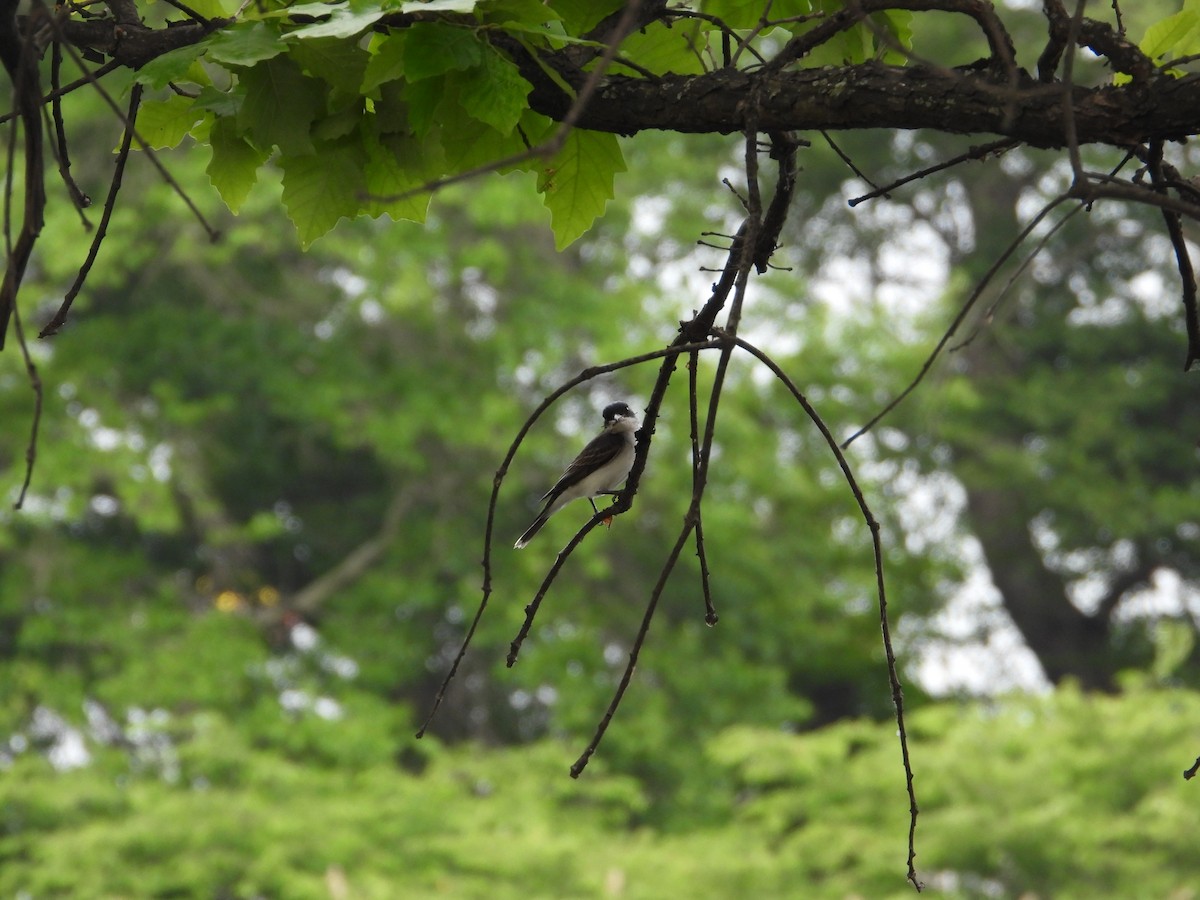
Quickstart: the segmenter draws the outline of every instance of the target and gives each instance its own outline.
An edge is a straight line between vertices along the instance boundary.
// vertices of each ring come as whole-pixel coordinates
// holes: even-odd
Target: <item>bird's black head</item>
[[[627,404],[623,402],[615,402],[605,407],[602,414],[605,425],[609,425],[617,419],[626,417],[631,418],[636,418],[635,414]]]

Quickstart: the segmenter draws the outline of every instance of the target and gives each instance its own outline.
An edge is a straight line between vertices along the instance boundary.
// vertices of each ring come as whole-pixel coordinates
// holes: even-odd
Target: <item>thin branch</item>
[[[450,669],[441,684],[425,720],[415,736],[422,737],[428,728],[473,638],[491,597],[491,553],[499,491],[504,478],[524,439],[537,420],[561,397],[579,385],[605,374],[655,359],[677,356],[688,351],[716,348],[720,344],[712,339],[672,346],[610,364],[590,367],[548,395],[527,419],[510,445],[504,459],[495,473],[486,521],[482,565],[484,572],[480,604]]]
[[[660,572],[659,577],[653,589],[621,679],[613,696],[591,740],[580,756],[572,765],[569,771],[572,778],[579,778],[603,737],[631,681],[639,655],[665,585],[695,524],[698,507],[694,497],[679,535]]]
[[[1193,765],[1183,772],[1183,776],[1185,780],[1191,780],[1200,770],[1200,757],[1198,757]]]
[[[1179,213],[1162,208],[1161,212],[1175,253],[1177,266],[1181,279],[1182,299],[1187,340],[1187,350],[1183,370],[1188,372],[1200,356],[1200,313],[1197,308],[1197,284]],[[1151,142],[1149,168],[1152,184],[1160,191],[1165,193],[1162,155],[1163,146],[1161,141]]]
[[[889,184],[848,201],[849,207],[854,207],[863,202],[882,196],[887,196],[892,191],[913,181],[923,179],[929,175],[952,167],[967,161],[983,159],[993,153],[1000,154],[1019,145],[1020,141],[1009,138],[1003,138],[986,144],[970,147],[967,151],[952,158],[902,177]]]
[[[160,176],[182,200],[212,241],[218,241],[221,232],[211,226],[189,195],[165,167],[154,150],[138,132],[134,126],[106,89],[88,69],[81,58],[71,45],[63,40],[61,33],[57,33],[56,38],[61,41],[72,60],[108,106],[131,132],[133,139],[146,154],[147,158],[158,172]]]
[[[13,508],[17,510],[22,509],[31,481],[37,453],[37,445],[44,400],[44,389],[36,366],[30,353],[24,330],[19,308],[14,305],[13,310],[12,321],[31,389],[34,394],[34,406],[29,439],[26,447],[25,456],[26,467],[23,481]]]
[[[1086,0],[1078,0],[1075,13],[1071,20],[1067,34],[1067,47],[1071,48],[1066,57],[1063,68],[1062,98],[1063,125],[1073,174],[1076,183],[1085,178],[1081,161],[1073,98],[1073,72],[1075,56],[1074,48],[1082,22]]]
[[[764,364],[789,391],[818,429],[838,464],[859,508],[861,514],[870,532],[876,573],[876,585],[881,631],[887,663],[888,674],[897,724],[910,808],[910,820],[908,840],[908,879],[919,892],[923,888],[915,869],[915,832],[919,810],[914,787],[914,779],[905,724],[902,688],[891,638],[885,585],[883,556],[880,537],[880,525],[873,515],[849,464],[831,431],[811,404],[790,378],[769,355],[744,339],[713,329],[717,336],[733,342]]]
[[[127,123],[115,164],[113,175],[98,226],[95,232],[86,257],[73,283],[66,293],[55,315],[39,333],[39,339],[56,334],[65,323],[71,307],[86,280],[97,257],[100,248],[107,234],[108,225],[115,207],[116,199],[122,183],[124,170],[130,154],[136,120],[144,87],[139,83],[133,83],[126,119]]]
[[[37,53],[32,33],[21,38],[16,32],[15,3],[4,4],[5,21],[0,21],[0,55],[13,86],[13,109],[19,113],[18,121],[24,138],[24,193],[22,223],[16,242],[12,243],[11,215],[12,181],[15,169],[17,123],[13,124],[10,133],[4,203],[4,229],[6,245],[6,269],[0,287],[0,350],[4,345],[8,322],[16,312],[17,296],[30,258],[44,223],[45,195],[42,120],[38,100],[40,93]]]
[[[997,310],[1018,280],[1037,257],[1048,245],[1051,239],[1076,215],[1086,209],[1086,204],[1079,203],[1051,226],[1011,274],[993,301],[988,307],[970,333],[960,342],[948,348],[949,352],[957,352],[971,344],[983,330],[984,326],[992,320]]]
[[[878,185],[862,172],[853,161],[830,136],[827,131],[823,130],[820,133],[828,145],[853,173],[869,185],[873,190],[872,196],[885,196],[890,200],[890,196],[885,189],[881,189]],[[855,201],[851,201],[851,206],[855,205]]]
[[[59,172],[73,203],[79,211],[85,228],[91,228],[90,223],[82,211],[91,205],[91,200],[80,188],[70,172],[69,150],[61,106],[60,79],[62,56],[61,44],[55,41],[52,48],[51,79],[52,93],[56,94],[51,102],[51,111],[56,141]]]
[[[60,88],[53,89],[48,93],[42,96],[40,102],[44,104],[56,100],[90,84],[94,81],[119,69],[124,68],[123,64],[116,60],[111,60],[96,69],[88,71],[86,75],[75,80]],[[0,116],[0,124],[4,124],[16,117],[19,113],[11,112]]]
[[[699,475],[700,457],[698,415],[698,393],[697,388],[699,361],[698,351],[691,351],[689,362],[689,417],[693,475],[693,496],[696,492],[696,483]],[[701,510],[697,508],[696,531],[696,555],[699,561],[701,586],[705,607],[705,623],[711,626],[716,624],[719,620],[711,594],[711,583],[703,534],[703,527]]]
[[[1071,197],[1068,193],[1057,197],[1043,207],[991,265],[977,284],[952,322],[925,361],[915,378],[864,425],[842,442],[841,447],[845,448],[871,429],[902,402],[921,382],[996,274],[1043,219],[1056,207]]]

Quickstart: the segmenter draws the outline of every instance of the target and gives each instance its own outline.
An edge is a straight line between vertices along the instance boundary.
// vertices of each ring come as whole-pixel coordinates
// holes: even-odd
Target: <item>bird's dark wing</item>
[[[627,443],[626,438],[621,434],[605,432],[590,441],[568,467],[553,487],[543,496],[543,500],[557,495],[578,482],[616,457]]]

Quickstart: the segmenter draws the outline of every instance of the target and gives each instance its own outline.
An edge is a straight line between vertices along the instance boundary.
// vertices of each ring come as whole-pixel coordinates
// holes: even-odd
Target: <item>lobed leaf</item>
[[[568,136],[561,151],[550,161],[539,179],[538,190],[544,195],[544,203],[551,213],[551,223],[557,249],[563,249],[587,231],[612,198],[615,174],[626,169],[617,138],[611,134],[574,129]]]

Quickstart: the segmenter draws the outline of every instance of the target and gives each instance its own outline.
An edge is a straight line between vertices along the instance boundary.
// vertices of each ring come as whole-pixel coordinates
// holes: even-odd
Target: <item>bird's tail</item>
[[[520,537],[514,545],[514,549],[521,549],[525,547],[545,524],[548,520],[549,516],[544,513],[539,515],[524,533]]]

